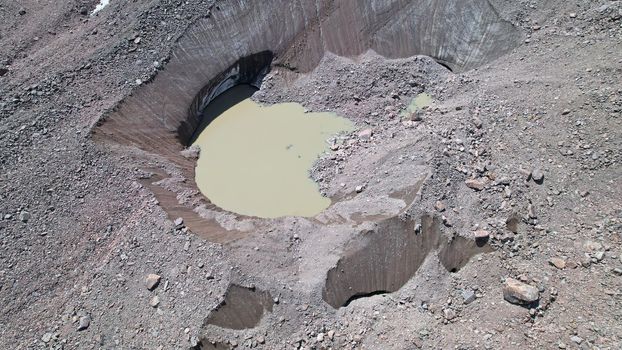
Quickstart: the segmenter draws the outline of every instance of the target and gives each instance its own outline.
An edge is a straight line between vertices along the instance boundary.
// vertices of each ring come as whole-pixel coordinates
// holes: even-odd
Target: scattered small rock
[[[485,185],[485,181],[481,179],[467,179],[465,182],[466,186],[477,191],[480,191],[484,189]]]
[[[539,184],[541,184],[542,183],[544,179],[544,175],[541,169],[540,168],[536,168],[531,172],[531,176],[534,181]]]
[[[91,318],[89,315],[84,316],[80,317],[79,322],[79,324],[77,330],[80,331],[87,329],[90,326]]]
[[[156,295],[151,299],[149,304],[150,304],[151,307],[155,308],[159,305],[160,301],[159,297]]]
[[[453,319],[457,316],[455,311],[454,310],[450,308],[447,308],[443,310],[445,318],[448,320],[452,320]]]
[[[435,210],[441,212],[445,211],[446,207],[446,205],[441,201],[437,201],[434,206]]]
[[[441,216],[441,217],[443,224],[447,227],[452,227],[453,225],[452,221],[447,217],[444,215]]]
[[[149,274],[146,279],[145,284],[148,290],[152,290],[156,288],[158,285],[162,277],[156,274]]]
[[[605,256],[605,252],[603,251],[599,251],[594,254],[594,258],[599,262],[603,260]]]
[[[517,232],[518,234],[518,228],[519,220],[518,216],[514,213],[512,213],[506,220],[506,228],[510,231],[516,234]]]
[[[554,266],[559,269],[564,269],[566,266],[566,261],[563,259],[555,257],[554,257],[549,260],[549,265],[550,263],[553,267]]]
[[[407,119],[407,121],[411,122],[419,122],[423,120],[422,115],[422,110],[417,110],[411,113],[410,113]]]
[[[180,152],[183,157],[190,159],[198,159],[200,155],[200,147],[197,145],[193,145],[185,149]]]
[[[24,210],[19,213],[19,217],[20,221],[24,222],[25,223],[29,221],[31,217],[30,213],[27,211]]]
[[[477,117],[473,117],[472,120],[473,123],[476,128],[481,129],[482,125],[483,125],[481,119],[480,119]]]
[[[490,232],[486,230],[480,229],[481,230],[476,230],[474,233],[474,237],[477,243],[478,242],[485,242],[489,239],[490,235]]]
[[[599,251],[603,249],[603,247],[601,243],[587,240],[584,244],[584,249],[588,251],[589,252]]]
[[[50,342],[53,336],[53,334],[48,332],[49,333],[45,333],[42,337],[41,340],[45,343],[46,343]]]
[[[539,298],[539,292],[537,288],[512,278],[507,278],[503,290],[504,299],[510,303],[519,305],[528,306],[538,302]]]
[[[525,181],[529,181],[530,177],[531,179],[532,174],[531,170],[523,169],[522,167],[518,169],[519,173],[524,176]]]
[[[476,295],[474,291],[469,289],[462,291],[462,295],[464,304],[469,304],[476,300]]]
[[[537,219],[537,215],[535,211],[534,206],[530,203],[528,206],[527,211],[528,209],[528,215],[530,219]]]
[[[358,133],[358,138],[364,140],[368,140],[372,137],[373,133],[373,130],[368,128],[363,130]]]

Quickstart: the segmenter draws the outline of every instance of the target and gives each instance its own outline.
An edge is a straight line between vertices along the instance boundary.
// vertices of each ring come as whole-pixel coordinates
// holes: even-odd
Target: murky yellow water
[[[425,93],[420,93],[413,99],[407,108],[402,114],[403,116],[407,116],[419,110],[429,106],[432,102],[432,98],[429,94]]]
[[[319,192],[317,184],[309,178],[309,170],[318,156],[328,148],[327,139],[339,132],[353,130],[353,123],[332,113],[304,113],[304,107],[295,103],[287,103],[268,106],[262,106],[247,98],[224,111],[205,128],[194,142],[202,148],[196,169],[196,182],[202,193],[221,208],[244,215],[272,218],[284,216],[314,216],[330,205],[330,199],[322,196]],[[237,92],[234,87],[219,99],[225,101]],[[214,100],[208,108],[218,109],[218,101]]]

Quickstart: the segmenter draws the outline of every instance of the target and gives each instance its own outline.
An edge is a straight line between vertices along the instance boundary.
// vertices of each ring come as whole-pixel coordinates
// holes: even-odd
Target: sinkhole
[[[476,254],[493,251],[486,241],[474,241],[458,236],[449,240],[444,239],[439,229],[439,219],[425,214],[419,222],[393,217],[379,222],[374,229],[363,232],[349,243],[343,255],[332,269],[328,271],[322,293],[323,300],[334,308],[347,307],[352,301],[365,297],[397,291],[413,277],[428,255],[435,252],[444,268],[450,272],[457,272]]]
[[[251,207],[250,191],[272,188],[263,182],[253,180],[254,186],[222,185],[208,186],[198,181],[194,184],[196,160],[185,158],[180,152],[197,141],[214,123],[214,129],[220,129],[220,117],[213,120],[205,128],[206,112],[217,98],[236,86],[247,85],[260,88],[264,78],[273,66],[284,67],[299,76],[312,73],[326,52],[346,57],[356,57],[370,50],[387,58],[400,58],[426,54],[454,72],[462,72],[490,62],[507,53],[522,42],[523,33],[500,15],[506,2],[495,0],[412,0],[344,1],[312,0],[275,0],[270,2],[250,1],[229,1],[218,6],[209,15],[197,19],[178,40],[155,77],[135,88],[130,95],[103,116],[92,130],[93,140],[113,145],[115,150],[138,149],[148,158],[168,161],[179,168],[190,186],[207,194],[205,208],[212,210],[223,208],[247,215],[266,217],[286,215],[312,216],[328,204],[327,199],[321,198],[309,179],[299,180],[314,194],[292,202],[278,197],[274,191],[269,193],[271,200],[260,200],[254,207],[265,206],[266,211],[256,211],[216,200],[222,193],[231,192]],[[227,155],[242,143],[229,144],[220,148],[221,155],[215,155],[206,147],[205,159],[200,159],[197,172],[215,176],[212,168],[225,168],[217,162],[214,166],[202,164],[216,156],[227,162]],[[317,152],[298,152],[298,144],[292,141],[291,146],[281,143],[276,146],[283,157],[294,155],[308,170],[308,164]],[[168,212],[192,211],[193,200],[177,202],[178,193],[167,193],[166,198],[157,198]],[[252,177],[260,166],[276,165],[275,160],[267,158],[250,170],[249,161],[237,161],[238,171],[220,174]],[[250,130],[254,118],[248,116],[239,120],[233,118],[230,124],[239,126],[240,134],[245,127],[248,135],[260,137],[258,130],[274,131],[282,128],[262,124],[253,134]],[[274,108],[289,108],[288,118],[279,119],[297,129],[308,128],[302,124],[312,119],[294,116],[298,106],[274,106]],[[273,182],[281,181],[281,191],[294,195],[284,183],[294,178],[280,175],[268,179]],[[287,203],[291,210],[278,212],[269,207],[278,202]],[[272,133],[263,137],[263,143],[276,142],[277,138]],[[342,124],[328,129],[327,134],[348,128]],[[258,107],[243,98],[239,103],[257,109],[273,107]],[[248,154],[256,151],[255,144],[245,144]],[[302,208],[300,202],[315,203],[308,208]],[[190,227],[196,232],[201,227]]]
[[[273,304],[273,300],[269,292],[247,287],[231,284],[225,293],[224,300],[215,308],[211,311],[204,322],[204,326],[212,325],[222,328],[237,330],[253,328],[258,325],[266,312],[272,312]]]

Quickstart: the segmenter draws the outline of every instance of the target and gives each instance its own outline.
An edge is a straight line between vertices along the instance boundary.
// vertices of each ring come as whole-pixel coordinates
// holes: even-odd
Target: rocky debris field
[[[141,152],[95,143],[88,135],[103,115],[165,67],[175,42],[195,20],[228,5],[226,1],[113,1],[94,16],[90,16],[98,1],[76,0],[64,2],[27,0],[0,4],[0,287],[0,349],[185,349],[189,348],[350,349],[618,349],[622,347],[622,131],[622,1],[495,1],[503,7],[502,15],[525,32],[524,43],[506,56],[473,70],[454,74],[425,56],[387,60],[372,52],[349,59],[328,54],[314,71],[304,75],[275,66],[254,98],[265,103],[298,101],[311,111],[331,110],[356,122],[358,131],[329,140],[331,150],[320,158],[310,173],[325,194],[337,200],[333,208],[314,219],[294,218],[251,222],[252,234],[229,244],[215,244],[194,234],[183,218],[170,217],[143,181],[150,168],[170,169],[164,160],[145,158]],[[430,254],[413,277],[394,293],[371,295],[351,301],[348,306],[335,309],[323,302],[320,295],[326,272],[338,260],[350,240],[389,216],[416,222],[426,212],[436,217],[444,237],[487,241],[493,252],[478,254],[452,271],[445,270],[437,254]],[[207,317],[225,301],[232,285],[269,293],[273,304],[256,326],[237,330],[210,325]],[[404,108],[422,91],[432,96],[433,104],[416,114],[402,115]]]

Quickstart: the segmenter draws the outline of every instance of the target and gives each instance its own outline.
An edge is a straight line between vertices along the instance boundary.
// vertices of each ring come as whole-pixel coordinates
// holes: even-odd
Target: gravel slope
[[[160,158],[93,142],[88,135],[101,116],[165,66],[174,43],[192,22],[216,8],[204,1],[113,1],[95,17],[87,16],[97,1],[23,1],[0,4],[0,69],[0,126],[0,349],[52,348],[153,349],[185,349],[205,339],[242,347],[285,348],[449,349],[504,348],[619,349],[622,345],[622,187],[620,114],[622,110],[622,5],[620,1],[546,1],[541,4],[497,0],[502,15],[528,33],[524,45],[488,65],[456,75],[424,57],[387,61],[371,53],[353,60],[327,55],[315,71],[304,76],[275,68],[255,98],[264,102],[296,101],[313,111],[333,110],[355,121],[361,130],[371,128],[372,136],[347,135],[335,142],[341,145],[318,162],[312,173],[324,192],[341,201],[317,219],[286,218],[272,221],[251,220],[248,236],[228,244],[211,243],[171,220],[144,180],[153,167],[175,175],[175,169]],[[430,255],[413,278],[396,293],[357,300],[336,311],[320,300],[325,273],[340,258],[351,238],[374,226],[372,217],[419,218],[424,212],[438,215],[443,235],[473,237],[478,230],[487,230],[494,252],[476,256],[455,274],[445,270],[436,255]],[[279,302],[255,329],[235,331],[202,325],[210,310],[220,303],[230,282],[269,291]],[[530,309],[504,301],[504,278],[512,277],[538,289],[540,307]],[[416,121],[400,122],[397,112],[422,90],[436,100]],[[411,188],[422,179],[418,192],[392,199],[388,194]],[[152,291],[144,283],[150,273],[162,277]],[[508,229],[508,218],[516,218],[517,232]],[[470,291],[476,300],[464,299]]]

